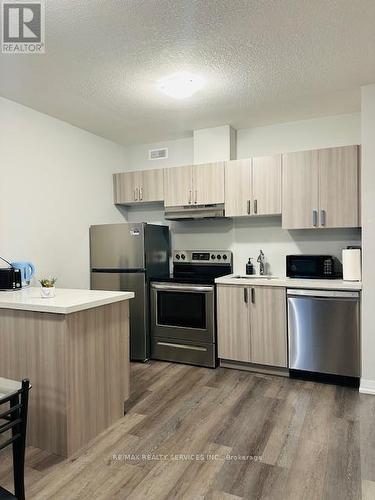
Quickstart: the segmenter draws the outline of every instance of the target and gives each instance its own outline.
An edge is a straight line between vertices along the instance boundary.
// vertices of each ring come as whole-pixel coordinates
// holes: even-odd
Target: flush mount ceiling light
[[[163,78],[159,82],[159,89],[163,92],[171,97],[178,99],[182,99],[190,97],[204,86],[205,82],[203,78],[199,76],[186,72],[178,72]]]

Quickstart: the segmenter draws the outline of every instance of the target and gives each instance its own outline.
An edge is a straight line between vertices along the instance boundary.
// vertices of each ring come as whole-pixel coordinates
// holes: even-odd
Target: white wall
[[[165,141],[161,143],[143,144],[132,146],[126,148],[126,164],[128,170],[151,169],[179,166],[189,164],[193,164],[193,137],[190,137],[171,141]],[[148,149],[155,149],[163,147],[168,147],[169,151],[169,155],[167,159],[153,160],[148,160]]]
[[[121,214],[112,204],[112,172],[124,169],[125,159],[124,148],[80,129],[0,97],[0,147],[1,155],[0,172],[0,255],[12,260],[29,260],[35,263],[38,277],[49,275],[58,276],[58,286],[89,288],[89,250],[88,229],[91,224],[123,221]]]
[[[363,243],[363,280],[362,303],[362,367],[361,392],[375,394],[375,319],[374,315],[375,297],[375,213],[375,84],[362,87],[362,209]]]
[[[286,123],[254,128],[238,130],[237,135],[237,158],[246,158],[252,156],[319,148],[341,146],[353,144],[360,144],[361,140],[361,117],[360,113],[354,113]]]
[[[282,229],[280,217],[257,219],[246,219],[174,222],[170,224],[172,229],[172,249],[185,248],[210,249],[231,249],[234,254],[234,272],[243,274],[248,257],[257,257],[261,248],[265,252],[272,273],[281,276],[285,275],[285,258],[286,254],[312,252],[333,254],[341,259],[341,250],[348,245],[360,244],[360,229],[287,231]],[[270,153],[354,144],[361,144],[361,132],[360,113],[342,115],[241,130],[237,131],[237,157],[242,158]],[[179,141],[169,141],[158,143],[156,147],[169,146],[169,159],[152,162],[148,160],[147,151],[155,145],[142,145],[129,148],[127,165],[130,171],[135,168],[145,168],[166,167],[192,163],[193,155],[193,141],[187,138]],[[150,208],[132,208],[128,210],[128,220],[136,222],[143,221],[165,223],[162,208],[157,206]]]

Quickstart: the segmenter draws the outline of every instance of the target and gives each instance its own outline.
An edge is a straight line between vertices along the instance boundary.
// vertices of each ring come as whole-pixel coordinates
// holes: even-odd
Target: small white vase
[[[42,287],[40,288],[41,292],[41,297],[44,298],[51,298],[55,297],[55,287]]]

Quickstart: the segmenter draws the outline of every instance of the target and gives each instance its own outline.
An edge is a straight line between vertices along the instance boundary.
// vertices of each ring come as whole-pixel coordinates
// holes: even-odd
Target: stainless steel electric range
[[[182,250],[173,252],[173,277],[151,282],[151,357],[155,359],[191,364],[213,368],[217,366],[215,278],[232,273],[232,253],[228,251],[200,251]]]

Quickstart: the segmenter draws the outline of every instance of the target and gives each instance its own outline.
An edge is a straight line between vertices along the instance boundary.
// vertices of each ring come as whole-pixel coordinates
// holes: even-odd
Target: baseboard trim
[[[375,380],[361,378],[360,383],[359,392],[363,394],[374,395],[375,395]]]
[[[266,365],[262,365],[250,363],[232,361],[223,359],[220,359],[220,366],[226,368],[255,372],[256,373],[272,375],[287,377],[289,377],[289,368],[275,367]]]

